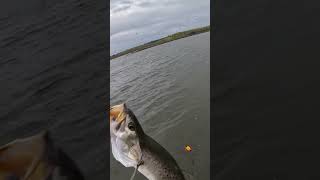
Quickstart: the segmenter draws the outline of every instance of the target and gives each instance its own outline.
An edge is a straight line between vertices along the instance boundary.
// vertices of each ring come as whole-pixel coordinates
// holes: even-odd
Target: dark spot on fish
[[[119,131],[118,130],[121,128],[121,123],[118,123],[115,128],[115,130]]]

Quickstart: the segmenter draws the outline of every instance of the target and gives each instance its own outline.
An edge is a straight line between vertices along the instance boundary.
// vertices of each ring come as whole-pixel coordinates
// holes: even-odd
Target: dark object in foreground
[[[110,110],[110,132],[112,148],[112,151],[114,158],[127,167],[132,167],[137,168],[140,173],[141,173],[150,180],[184,180],[184,177],[177,163],[167,150],[149,136],[145,134],[142,128],[137,119],[131,110],[127,108],[125,104],[119,104],[121,105],[113,106]]]
[[[0,148],[0,180],[14,180],[12,179],[23,180],[83,180],[84,178],[80,171],[72,159],[67,156],[63,151],[58,148],[54,146],[53,142],[50,137],[48,132],[46,131],[30,137],[22,139],[18,139],[5,145]]]

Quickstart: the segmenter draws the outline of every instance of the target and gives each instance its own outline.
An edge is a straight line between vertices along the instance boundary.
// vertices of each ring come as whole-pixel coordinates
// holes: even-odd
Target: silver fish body
[[[183,174],[177,163],[167,150],[158,143],[144,132],[142,128],[137,119],[131,110],[127,108],[125,104],[122,104],[114,106],[110,109],[110,132],[112,151],[114,158],[126,167],[132,167],[136,168],[138,165],[138,171],[150,180],[183,180],[185,179]]]

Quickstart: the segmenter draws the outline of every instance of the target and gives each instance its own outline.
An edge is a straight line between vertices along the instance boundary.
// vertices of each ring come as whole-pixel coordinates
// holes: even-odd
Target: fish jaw
[[[119,138],[111,138],[111,141],[112,153],[115,159],[119,162],[124,166],[127,167],[135,167],[137,164],[137,159],[132,156],[131,149],[129,148],[128,147],[125,141],[124,141]]]
[[[116,123],[120,123],[125,120],[127,114],[126,113],[126,107],[125,103],[121,103],[123,104],[116,105],[111,107],[110,110],[110,114],[109,116],[110,122],[113,121],[118,122]]]
[[[133,135],[128,133],[127,131],[121,131],[126,128],[122,127],[125,126],[125,122],[123,121],[119,123],[116,121],[112,121],[110,124],[110,136],[112,152],[114,158],[126,167],[135,167],[140,159],[141,149],[140,150],[139,140],[133,137]]]

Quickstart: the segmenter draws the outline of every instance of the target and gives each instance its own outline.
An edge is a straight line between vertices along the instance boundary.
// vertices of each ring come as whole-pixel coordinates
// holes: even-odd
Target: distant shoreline
[[[137,52],[159,45],[172,41],[183,38],[206,32],[210,31],[210,25],[208,26],[202,27],[176,33],[160,39],[149,42],[145,44],[134,47],[113,55],[111,56],[110,57],[110,61],[111,60],[124,55]]]

